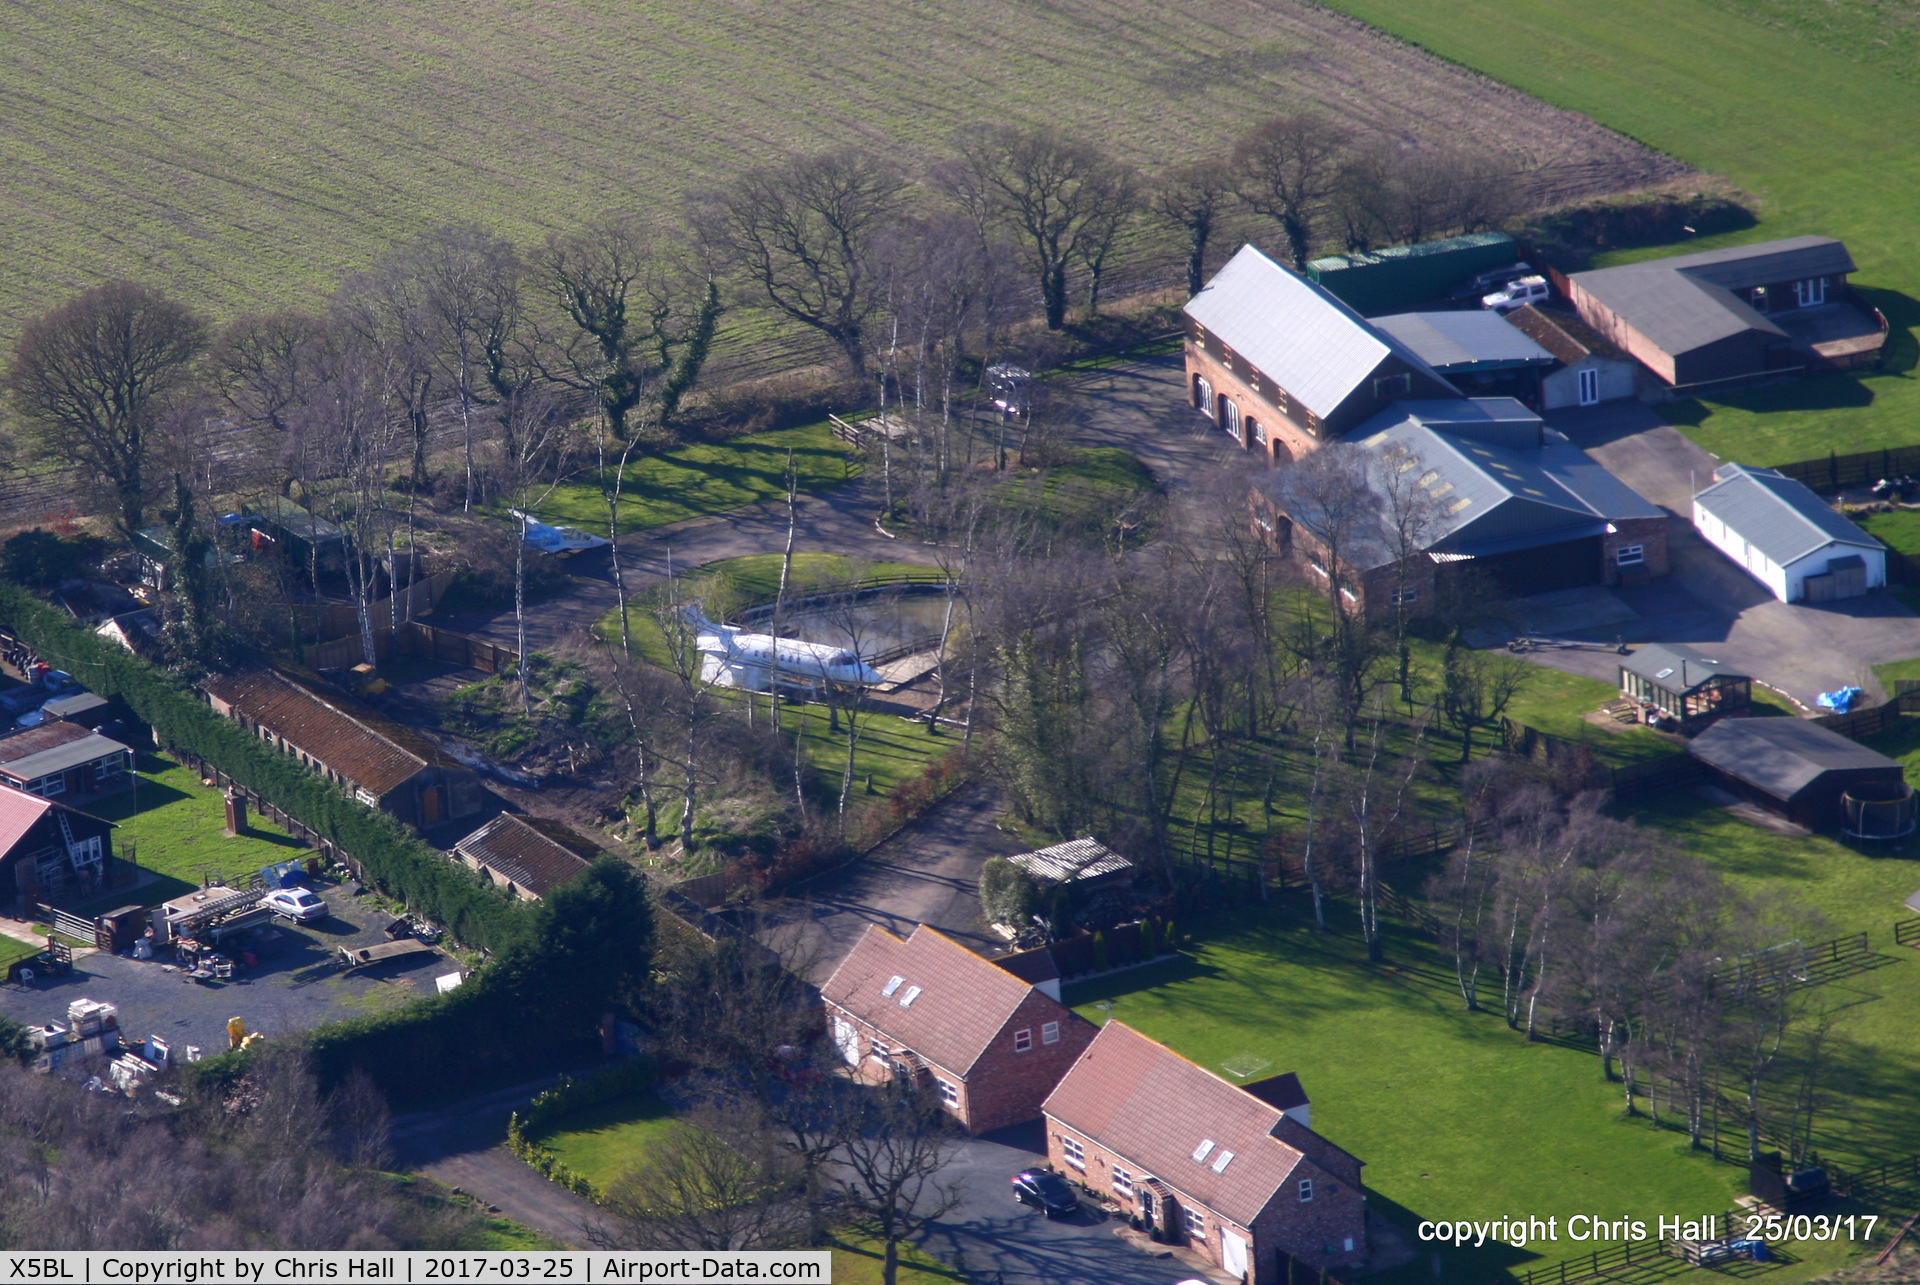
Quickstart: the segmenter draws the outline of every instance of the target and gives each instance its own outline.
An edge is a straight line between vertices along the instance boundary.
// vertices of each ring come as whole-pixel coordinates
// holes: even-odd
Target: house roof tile
[[[1304,1151],[1274,1136],[1284,1112],[1117,1021],[1109,1021],[1047,1099],[1044,1113],[1244,1227],[1257,1217],[1292,1175]],[[1318,1138],[1305,1129],[1295,1137]],[[1219,1168],[1223,1154],[1232,1158]]]
[[[1021,1005],[1035,990],[1031,985],[932,928],[920,925],[904,940],[872,924],[820,990],[823,998],[881,1032],[888,1040],[953,1073],[966,1075]],[[1058,1009],[1060,1020],[1083,1021],[1041,993],[1041,1002]]]

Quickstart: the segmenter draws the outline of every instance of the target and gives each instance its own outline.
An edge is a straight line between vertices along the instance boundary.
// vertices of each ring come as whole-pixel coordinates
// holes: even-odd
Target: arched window
[[[1236,402],[1222,394],[1220,398],[1220,412],[1218,421],[1225,430],[1237,440],[1242,439],[1241,414]]]
[[[1251,444],[1256,444],[1264,447],[1267,440],[1266,428],[1257,420],[1249,418],[1246,422],[1248,439]]]
[[[1194,399],[1196,408],[1201,410],[1203,414],[1212,415],[1214,395],[1211,383],[1202,376],[1194,375]]]

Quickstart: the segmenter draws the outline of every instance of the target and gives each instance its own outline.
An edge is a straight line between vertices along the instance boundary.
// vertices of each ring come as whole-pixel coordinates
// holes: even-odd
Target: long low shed
[[[1838,830],[1845,824],[1844,795],[1854,788],[1881,796],[1904,789],[1904,768],[1898,762],[1811,721],[1788,717],[1727,718],[1706,729],[1689,744],[1688,752],[1703,763],[1721,785],[1768,810],[1813,830]]]

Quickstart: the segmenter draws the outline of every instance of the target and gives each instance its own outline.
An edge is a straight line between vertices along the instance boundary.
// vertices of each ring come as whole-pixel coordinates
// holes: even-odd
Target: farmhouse
[[[483,874],[490,882],[523,900],[539,900],[585,871],[605,851],[564,824],[544,818],[502,813],[454,846],[454,853],[463,863]]]
[[[1458,398],[1460,391],[1399,340],[1374,327],[1323,287],[1303,279],[1247,244],[1185,305],[1185,359],[1191,403],[1244,447],[1276,462],[1295,459],[1344,434],[1398,399]]]
[[[1886,550],[1878,540],[1839,514],[1805,485],[1776,471],[1730,463],[1717,468],[1714,482],[1694,497],[1693,525],[1707,541],[1767,587],[1778,600],[1819,602],[1855,597],[1886,584]]]
[[[11,917],[30,918],[34,905],[72,890],[85,895],[101,887],[110,850],[113,824],[55,801],[13,790],[0,790],[0,900]]]
[[[0,785],[47,798],[65,795],[96,795],[116,791],[130,784],[133,752],[128,746],[99,734],[79,723],[56,720],[0,738]]]
[[[923,924],[904,940],[872,925],[820,990],[834,1040],[846,1062],[868,1076],[929,1082],[964,1127],[978,1133],[1037,1118],[1044,1100],[1095,1035],[1095,1028],[1048,994]]]
[[[241,674],[212,676],[202,685],[212,708],[298,760],[303,766],[355,795],[364,804],[385,810],[410,826],[425,827],[472,814],[484,805],[484,792],[478,776],[417,734],[331,692],[324,696],[275,669],[259,669]]]
[[[1373,319],[1372,325],[1403,343],[1443,377],[1472,396],[1511,396],[1531,403],[1538,400],[1542,378],[1557,365],[1555,355],[1493,310],[1400,313]]]
[[[1752,679],[1691,648],[1677,644],[1654,644],[1641,647],[1619,665],[1619,684],[1623,696],[1640,704],[1643,709],[1688,725],[1750,707]]]
[[[1256,477],[1251,501],[1255,520],[1275,547],[1295,558],[1310,577],[1341,576],[1341,590],[1365,610],[1398,604],[1420,614],[1431,608],[1441,575],[1481,568],[1510,594],[1522,595],[1593,584],[1616,584],[1667,573],[1666,516],[1513,399],[1498,398],[1402,402],[1378,415],[1346,439],[1381,458],[1370,479],[1377,492],[1376,521],[1351,532],[1316,531],[1317,508],[1287,469]],[[1381,516],[1389,511],[1388,478],[1411,476],[1429,506],[1416,533],[1419,552],[1404,561]]]
[[[1567,280],[1566,295],[1585,323],[1675,388],[1719,384],[1770,374],[1860,365],[1876,360],[1887,334],[1884,318],[1854,295],[1846,279],[1856,268],[1843,243],[1830,237],[1805,236],[1578,273]]]
[[[1839,829],[1846,821],[1845,795],[1882,800],[1906,793],[1902,764],[1812,721],[1784,717],[1727,719],[1716,723],[1691,741],[1688,749],[1725,788],[1793,822],[1817,830]]]
[[[1108,1022],[1045,1103],[1049,1158],[1055,1167],[1118,1202],[1127,1213],[1177,1243],[1183,1241],[1250,1285],[1275,1285],[1289,1279],[1288,1258],[1319,1268],[1360,1266],[1367,1251],[1360,1161],[1302,1124],[1306,1098],[1290,1075],[1243,1087],[1223,1079],[1115,1020]]]
[[[1507,315],[1504,321],[1538,343],[1556,360],[1556,367],[1542,374],[1539,381],[1539,405],[1542,410],[1595,405],[1636,395],[1636,363],[1575,316],[1527,305]]]

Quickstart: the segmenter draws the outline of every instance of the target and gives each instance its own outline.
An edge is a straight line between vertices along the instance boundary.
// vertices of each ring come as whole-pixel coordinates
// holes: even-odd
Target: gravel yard
[[[160,961],[142,961],[95,952],[77,957],[72,975],[40,978],[29,984],[0,986],[0,1013],[27,1024],[65,1023],[68,1003],[81,997],[116,1004],[124,1039],[131,1044],[151,1034],[165,1039],[176,1052],[191,1044],[213,1054],[227,1049],[226,1022],[235,1015],[244,1018],[248,1029],[272,1038],[306,1030],[323,1023],[373,1012],[435,992],[435,977],[454,967],[442,954],[420,954],[344,974],[338,963],[337,948],[384,943],[383,927],[391,917],[354,898],[343,886],[317,888],[333,910],[331,917],[301,926],[279,921],[246,944],[258,958],[257,967],[227,983],[199,984],[188,980],[182,970]]]

